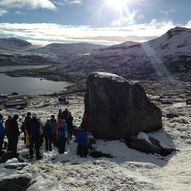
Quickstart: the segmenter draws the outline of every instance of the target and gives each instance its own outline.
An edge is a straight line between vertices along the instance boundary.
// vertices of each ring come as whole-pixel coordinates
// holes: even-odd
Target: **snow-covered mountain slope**
[[[28,64],[57,64],[62,63],[66,60],[70,60],[71,58],[75,58],[80,56],[83,55],[87,55],[91,53],[93,51],[100,48],[104,48],[106,46],[87,43],[66,44],[56,43],[50,44],[42,47],[38,47],[34,46],[28,42],[20,39],[12,38],[8,38],[6,39],[0,39],[0,65],[7,65]]]
[[[74,58],[67,61],[57,69],[55,67],[55,72],[58,74],[63,72],[67,75],[71,75],[71,78],[81,79],[85,79],[90,72],[97,71],[103,71],[115,73],[123,76],[128,79],[165,80],[170,81],[178,80],[191,81],[191,29],[188,29],[179,27],[175,27],[157,39],[142,43],[125,43],[96,50],[88,55],[83,55],[79,58]]]
[[[68,79],[76,82],[85,80],[91,72],[100,71],[115,73],[128,79],[139,80],[160,80],[173,82],[177,80],[187,81],[191,81],[191,29],[176,27],[156,39],[142,43],[130,42],[125,42],[121,44],[105,47],[98,45],[84,43],[70,44],[50,44],[44,47],[31,49],[27,51],[22,51],[22,54],[29,54],[31,57],[31,63],[39,59],[32,60],[33,55],[48,59],[41,60],[41,64],[49,62],[55,63],[56,65],[48,69],[44,69],[29,73],[30,77],[31,75],[49,78],[54,79],[54,75],[56,80],[63,80]],[[22,57],[19,61],[23,63]],[[25,75],[29,75],[26,72]]]
[[[72,57],[84,55],[84,54],[87,55],[91,53],[92,51],[100,48],[104,48],[105,46],[102,45],[98,45],[89,43],[77,43],[69,44],[55,43],[51,43],[53,44],[49,44],[43,47],[36,48],[31,50],[31,52],[44,54],[48,54],[58,57],[56,58],[65,59],[69,59],[72,55]]]

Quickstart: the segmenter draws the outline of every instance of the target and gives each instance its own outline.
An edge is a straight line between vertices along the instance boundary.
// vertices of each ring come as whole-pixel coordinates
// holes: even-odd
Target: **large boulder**
[[[114,74],[100,72],[96,72],[89,75],[87,82],[87,89],[85,97],[85,114],[87,117],[90,130],[96,138],[113,139],[127,138],[131,135],[136,134],[139,132],[147,132],[157,130],[162,127],[162,115],[161,111],[157,106],[150,102],[145,93],[143,88],[138,84],[136,83],[132,85],[125,79]]]

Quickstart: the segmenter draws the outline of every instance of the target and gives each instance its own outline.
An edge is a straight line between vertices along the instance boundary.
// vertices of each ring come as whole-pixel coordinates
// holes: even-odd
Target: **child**
[[[78,129],[76,133],[76,142],[78,143],[77,150],[77,155],[80,155],[80,157],[87,157],[88,150],[87,147],[87,140],[88,142],[87,133],[83,130],[85,129]]]

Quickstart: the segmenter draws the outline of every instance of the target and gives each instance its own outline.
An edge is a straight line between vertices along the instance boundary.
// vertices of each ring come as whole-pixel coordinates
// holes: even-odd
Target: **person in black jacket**
[[[23,129],[22,130],[24,133],[24,143],[28,142],[27,141],[26,139],[27,139],[28,130],[29,126],[29,122],[31,118],[31,112],[27,112],[27,117],[26,115],[23,125]]]
[[[33,112],[31,120],[29,122],[28,131],[30,139],[29,144],[29,151],[30,159],[34,158],[33,157],[34,149],[35,146],[36,155],[36,159],[38,160],[42,158],[42,156],[40,154],[40,125],[41,125],[38,119],[37,120],[37,115],[34,113]]]
[[[9,141],[8,146],[8,150],[12,152],[13,157],[17,157],[17,152],[18,138],[20,134],[18,126],[18,122],[17,121],[19,117],[17,114],[15,114],[11,121],[9,126],[8,126],[6,130],[8,139]]]
[[[43,132],[45,140],[45,143],[46,151],[52,151],[53,134],[53,130],[54,130],[52,125],[51,124],[49,118],[46,122],[45,126],[44,124]]]
[[[66,120],[68,131],[68,136],[70,140],[72,140],[73,128],[73,118],[71,112],[68,112],[68,116],[67,116]]]
[[[0,157],[2,153],[1,154],[2,150],[2,146],[4,141],[4,133],[5,135],[4,130],[3,120],[3,116],[4,115],[0,114]]]

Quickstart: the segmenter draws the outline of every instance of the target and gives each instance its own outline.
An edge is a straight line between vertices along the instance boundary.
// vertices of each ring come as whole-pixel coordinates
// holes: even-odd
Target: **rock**
[[[185,119],[179,119],[178,122],[184,124],[189,124],[189,122]]]
[[[165,115],[167,116],[165,117],[170,118],[179,117],[179,115],[175,113],[169,113]]]
[[[149,154],[149,153],[154,154],[158,154],[162,156],[166,156],[172,153],[176,149],[168,148],[163,148],[160,144],[158,140],[152,137],[148,136],[148,138],[146,139],[140,138],[137,136],[132,136],[125,140],[126,145],[130,148],[143,152]]]
[[[9,179],[4,179],[0,181],[0,190],[3,191],[24,191],[29,187],[31,179],[28,177],[17,177]]]
[[[186,105],[191,105],[191,99],[187,99],[186,101]]]
[[[161,96],[159,99],[162,104],[173,104],[172,98],[165,96]]]
[[[0,163],[4,163],[8,160],[14,157],[13,156],[13,155],[11,151],[8,151],[6,152],[2,155],[0,159]]]
[[[157,130],[162,127],[162,113],[160,109],[152,103],[150,102],[145,93],[143,88],[139,84],[135,84],[131,85],[123,78],[113,74],[107,73],[98,72],[90,74],[87,80],[87,89],[85,97],[85,114],[88,118],[89,127],[91,132],[96,138],[113,139],[117,139],[126,138],[131,135],[136,134],[139,132],[147,132]]]
[[[7,164],[3,167],[7,169],[11,169],[22,170],[25,166],[29,165],[26,163],[14,163],[10,164]]]

